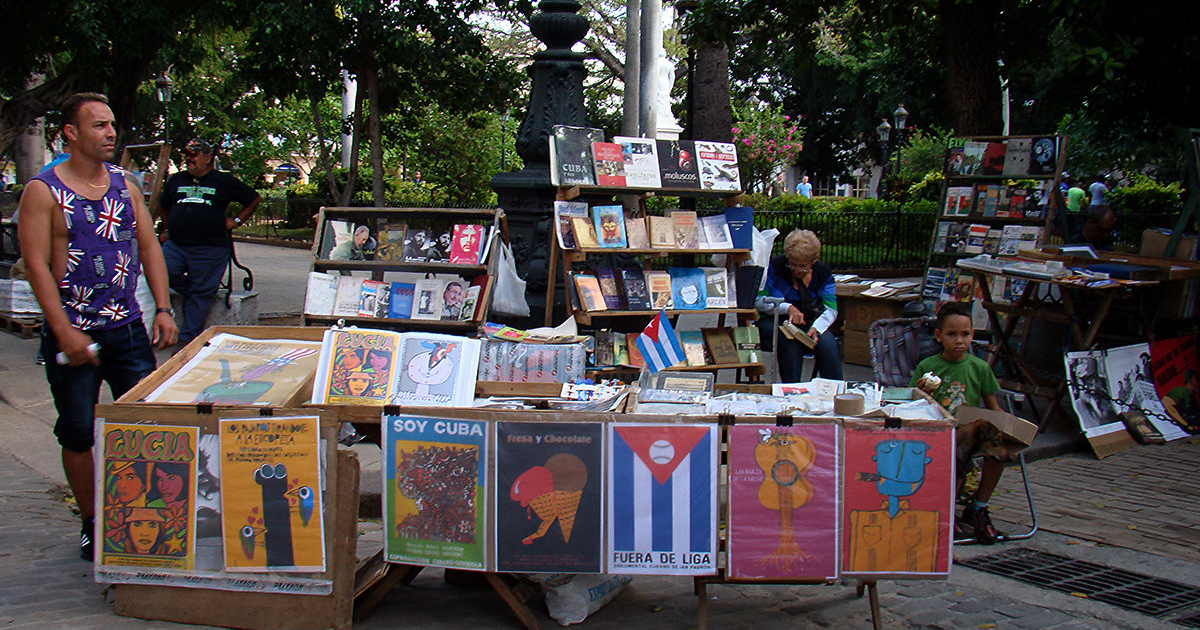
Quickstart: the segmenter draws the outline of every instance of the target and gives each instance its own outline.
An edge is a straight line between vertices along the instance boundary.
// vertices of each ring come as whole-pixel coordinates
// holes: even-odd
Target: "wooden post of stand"
[[[857,585],[856,589],[856,593],[859,598],[863,595],[864,589],[867,592],[871,610],[873,630],[882,630],[882,621],[878,595],[877,584],[875,581],[860,580]]]
[[[498,593],[509,608],[518,618],[527,630],[540,630],[540,623],[525,604],[539,589],[538,585],[528,580],[523,579],[517,580],[510,585],[508,581],[512,576],[492,572],[488,572],[483,574],[489,585]]]

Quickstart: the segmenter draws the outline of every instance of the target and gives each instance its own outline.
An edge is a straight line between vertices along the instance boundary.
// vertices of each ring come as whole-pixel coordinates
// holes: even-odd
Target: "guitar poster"
[[[484,570],[486,557],[485,536],[488,422],[399,415],[384,415],[383,420],[384,477],[383,508],[386,560],[418,565]]]
[[[192,569],[195,558],[196,453],[199,429],[195,427],[182,427],[104,423],[100,431],[102,455],[99,467],[102,491],[97,515],[100,546],[96,566],[107,565],[168,569]]]
[[[838,443],[838,424],[824,423],[779,427],[772,425],[737,425],[729,429],[728,440],[729,486],[728,577],[749,579],[820,580],[837,578],[840,553],[839,507],[840,477]]]
[[[320,572],[325,571],[325,555],[318,417],[267,417],[248,419],[220,419],[221,501],[226,570],[232,572],[267,572],[271,571]]]
[[[844,536],[843,576],[947,577],[949,573],[954,489],[954,425],[949,422],[905,422],[903,428],[887,429],[880,423],[847,421],[844,426],[843,522]]]
[[[716,425],[648,424],[609,424],[609,462],[607,571],[611,573],[673,575],[711,575],[716,573],[716,505],[718,437]]]
[[[601,540],[603,473],[602,424],[585,422],[554,423],[498,422],[496,430],[496,464],[495,527],[496,571],[508,573],[599,573],[601,569]]]

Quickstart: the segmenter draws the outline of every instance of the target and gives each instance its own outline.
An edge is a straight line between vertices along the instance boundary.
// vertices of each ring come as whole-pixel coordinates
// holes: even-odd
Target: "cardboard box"
[[[25,280],[0,279],[0,313],[19,316],[34,316],[41,313],[40,305],[36,301],[29,282]]]
[[[1146,256],[1160,257],[1187,260],[1194,259],[1197,251],[1197,236],[1186,234],[1182,235],[1173,254],[1165,255],[1166,248],[1174,231],[1160,228],[1149,228],[1143,231],[1141,243],[1140,254]]]
[[[955,415],[960,422],[967,423],[981,419],[985,420],[994,426],[1007,436],[1027,446],[1032,444],[1038,432],[1038,426],[1028,421],[1005,412],[995,411],[990,409],[961,405]]]
[[[843,341],[843,360],[847,363],[869,367],[872,365],[870,353],[870,347],[868,335],[865,331],[847,329],[844,334]]]

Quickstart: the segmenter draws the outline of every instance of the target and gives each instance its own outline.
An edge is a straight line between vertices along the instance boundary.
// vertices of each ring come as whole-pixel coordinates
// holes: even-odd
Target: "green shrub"
[[[1128,186],[1115,188],[1108,193],[1109,203],[1121,213],[1154,214],[1168,214],[1178,212],[1182,205],[1183,188],[1180,182],[1159,183],[1149,176],[1137,174],[1132,176],[1132,183]]]

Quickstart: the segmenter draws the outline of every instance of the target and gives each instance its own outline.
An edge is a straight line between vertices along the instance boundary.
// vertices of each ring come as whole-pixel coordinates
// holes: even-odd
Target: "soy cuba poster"
[[[834,424],[802,424],[788,427],[769,425],[739,425],[729,428],[728,441],[729,488],[728,573],[729,577],[754,579],[835,579],[838,575],[839,538],[838,495],[840,488],[838,443],[838,427]]]
[[[495,544],[498,572],[597,573],[601,572],[601,508],[603,476],[602,424],[577,422],[561,423],[499,422],[496,429]]]
[[[843,575],[894,575],[906,577],[945,576],[949,573],[954,486],[954,426],[948,422],[906,422],[902,428],[888,429],[878,423],[846,422],[844,426],[843,519],[844,534]]]
[[[609,424],[609,465],[607,570],[612,573],[693,575],[707,575],[716,573],[716,504],[718,439],[716,425],[644,424]]]
[[[100,549],[96,565],[116,565],[173,569],[192,569],[195,557],[195,496],[197,427],[184,427],[103,423],[100,430],[99,443],[103,446],[99,465],[102,490],[98,512]]]
[[[226,571],[233,572],[264,572],[271,571],[322,572],[325,566],[318,423],[318,417],[283,417],[279,418],[220,419],[221,501]]]
[[[486,558],[485,535],[488,422],[401,415],[384,415],[384,426],[384,499],[385,556],[388,561],[420,565],[483,570]]]

